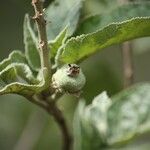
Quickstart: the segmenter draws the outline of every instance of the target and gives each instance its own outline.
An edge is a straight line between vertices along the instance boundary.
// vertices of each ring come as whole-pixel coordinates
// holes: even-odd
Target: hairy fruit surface
[[[85,77],[81,69],[78,65],[74,64],[69,64],[65,65],[56,71],[56,73],[54,74],[52,78],[52,82],[53,88],[55,88],[57,91],[62,92],[67,92],[71,94],[75,94],[80,93],[80,92],[84,86],[86,81]]]

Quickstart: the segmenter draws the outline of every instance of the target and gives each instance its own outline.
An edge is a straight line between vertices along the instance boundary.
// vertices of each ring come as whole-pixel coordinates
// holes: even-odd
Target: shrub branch
[[[44,18],[43,5],[43,1],[39,0],[32,0],[32,4],[34,8],[35,12],[35,14],[33,18],[36,22],[38,30],[39,42],[40,53],[41,61],[41,68],[47,68],[47,73],[44,74],[46,81],[50,83],[49,84],[50,86],[51,76],[51,70],[50,66],[51,68],[50,60],[48,44],[47,40],[46,27],[46,20]]]
[[[48,109],[47,107],[47,112],[52,115],[60,128],[62,132],[63,141],[63,145],[62,149],[65,150],[71,150],[72,146],[71,148],[72,144],[72,137],[68,129],[68,127],[66,123],[65,119],[62,113],[58,107],[57,107],[55,102],[50,102],[49,105]]]
[[[48,82],[48,87],[50,87],[51,77],[51,68],[49,52],[48,44],[47,40],[46,27],[46,21],[44,18],[43,5],[43,1],[41,0],[32,0],[32,4],[34,8],[35,12],[35,16],[33,18],[36,22],[38,30],[39,42],[40,52],[41,64],[41,68],[44,69],[46,68],[48,72],[45,74],[44,75],[46,82]],[[46,94],[42,93],[43,97],[33,97],[32,99],[28,98],[29,99],[34,103],[38,105],[48,112],[51,116],[52,115],[60,128],[62,133],[63,141],[63,150],[71,150],[72,140],[72,138],[69,132],[68,125],[67,127],[66,121],[62,113],[59,109],[56,104],[56,98],[55,96],[55,100],[50,101],[49,102],[48,97]]]
[[[123,80],[124,84],[123,82],[124,85],[124,88],[126,88],[133,84],[134,80],[134,71],[133,62],[132,47],[132,42],[126,41],[128,42],[124,42],[122,45],[122,51],[123,67],[123,76],[124,82]],[[118,3],[122,5],[126,4],[131,0],[118,0]]]
[[[124,84],[124,88],[128,87],[128,86],[132,85],[132,84],[134,80],[134,74],[133,69],[134,71],[133,66],[133,62],[132,58],[133,60],[132,53],[132,47],[131,42],[125,42],[124,44],[123,42],[122,48],[123,64]]]

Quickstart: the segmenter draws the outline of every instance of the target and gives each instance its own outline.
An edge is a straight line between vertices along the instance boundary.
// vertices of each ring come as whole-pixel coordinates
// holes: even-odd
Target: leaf
[[[52,23],[47,24],[47,28],[48,40],[52,40],[55,39],[58,34],[67,26],[68,26],[68,36],[71,36],[75,30],[79,19],[80,14],[80,10],[82,6],[82,0],[55,0],[46,10],[46,20],[50,21]]]
[[[108,112],[108,123],[110,127],[108,132],[109,132],[108,140],[109,144],[114,144],[112,145],[121,144],[130,140],[133,138],[150,131],[150,84],[142,84],[138,86],[133,86],[133,87],[126,90],[117,95],[112,98],[113,104],[110,108]]]
[[[117,148],[122,148],[123,144],[129,141],[138,136],[142,135],[150,131],[150,83],[145,83],[143,84],[139,84],[121,92],[115,96],[110,100],[106,94],[107,93],[103,93],[94,99],[91,105],[85,106],[85,104],[82,100],[79,104],[77,110],[75,114],[74,123],[75,147],[75,149],[82,150],[90,150],[92,149],[97,150],[105,148],[105,149],[117,146]]]
[[[13,63],[9,65],[8,65],[5,69],[1,71],[0,76],[4,83],[5,81],[6,83],[7,84],[15,81],[16,82],[20,80],[20,81],[24,81],[22,80],[24,79],[29,82],[34,80],[34,76],[33,76],[31,71],[27,65],[19,63]]]
[[[39,54],[38,49],[37,39],[32,29],[30,24],[30,20],[28,14],[25,15],[24,24],[24,38],[25,50],[25,54],[29,64],[31,68],[35,71],[39,71],[40,67],[40,58]]]
[[[129,4],[123,5],[107,13],[102,14],[100,15],[96,15],[88,17],[82,21],[78,28],[76,32],[76,34],[80,35],[81,34],[85,34],[93,32],[106,26],[111,23],[116,22],[120,22],[131,19],[135,17],[146,17],[150,16],[150,4],[148,3],[133,3]]]
[[[121,43],[125,41],[130,40],[141,37],[145,37],[150,35],[150,18],[148,17],[140,17],[142,18],[137,17],[123,22],[117,23],[113,23],[102,29],[96,32],[84,35],[78,36],[76,38],[72,38],[68,40],[63,48],[63,52],[61,56],[60,61],[64,63],[71,63],[78,62],[86,58],[100,50],[112,45]]]
[[[52,60],[56,55],[58,50],[62,45],[67,36],[67,27],[65,27],[59,34],[55,39],[56,40],[49,41],[48,45],[50,48],[50,54]]]
[[[6,68],[9,64],[14,63],[22,63],[27,64],[26,58],[25,58],[24,54],[19,51],[14,50],[14,51],[11,52],[13,53],[10,53],[8,58],[4,59],[1,63],[0,61],[0,71],[1,71]]]
[[[92,150],[97,150],[105,144],[106,140],[108,127],[107,122],[107,111],[110,105],[111,105],[111,101],[108,97],[105,91],[103,93],[97,96],[93,101],[91,105],[87,106],[85,106],[85,104],[82,100],[79,104],[75,115],[74,123],[75,145],[75,149],[82,150],[89,150],[94,149]]]
[[[30,69],[26,64],[18,63],[13,63],[9,65],[6,68],[0,72],[0,95],[11,93],[14,93],[19,94],[25,96],[29,96],[33,95],[38,92],[42,90],[44,86],[44,82],[43,80],[39,81],[36,79],[34,77]]]

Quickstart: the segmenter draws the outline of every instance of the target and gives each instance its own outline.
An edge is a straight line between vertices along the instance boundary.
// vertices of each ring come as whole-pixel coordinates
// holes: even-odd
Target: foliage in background
[[[74,133],[76,138],[75,149],[80,150],[84,149],[89,150],[93,149],[95,150],[102,149],[108,147],[108,148],[115,147],[121,147],[123,148],[126,143],[135,137],[139,136],[150,131],[150,116],[149,112],[150,104],[149,94],[150,88],[150,84],[140,84],[121,92],[110,99],[105,92],[102,93],[96,97],[94,99],[91,105],[85,106],[85,102],[81,101],[78,106],[74,122]],[[143,146],[141,149],[142,150]]]
[[[150,36],[150,8],[149,3],[130,4],[123,6],[117,5],[107,12],[98,12],[101,14],[92,15],[91,17],[79,18],[80,16],[81,9],[84,5],[83,1],[79,0],[74,1],[72,0],[57,0],[50,5],[46,10],[46,18],[52,22],[47,24],[47,29],[49,44],[50,49],[51,47],[51,59],[54,67],[58,67],[57,65],[68,63],[74,63],[81,62],[92,54],[96,53],[100,50],[112,45],[121,43],[125,41],[141,37]],[[99,149],[99,147],[105,147],[122,143],[129,140],[137,135],[143,134],[149,130],[150,126],[149,118],[150,114],[150,106],[149,102],[150,98],[149,94],[150,88],[149,84],[143,84],[128,90],[112,98],[112,102],[105,94],[103,94],[96,98],[91,106],[83,106],[83,102],[80,102],[78,108],[79,112],[77,112],[75,117],[77,121],[75,121],[74,126],[77,136],[75,143],[75,149],[79,150],[92,149]],[[45,87],[45,82],[40,71],[40,56],[39,58],[37,39],[36,35],[30,24],[30,20],[27,14],[24,21],[24,33],[25,55],[17,51],[12,52],[9,57],[0,63],[0,94],[16,93],[27,97],[41,92]],[[102,1],[97,3],[103,4],[104,8],[111,6],[115,6],[106,1]],[[86,115],[80,118],[85,110]],[[129,110],[130,113],[126,114],[125,110]],[[116,131],[116,123],[119,130]],[[125,137],[121,136],[126,133]],[[96,136],[98,140],[94,140]],[[92,74],[91,78],[95,76]],[[115,0],[114,3],[118,3]]]

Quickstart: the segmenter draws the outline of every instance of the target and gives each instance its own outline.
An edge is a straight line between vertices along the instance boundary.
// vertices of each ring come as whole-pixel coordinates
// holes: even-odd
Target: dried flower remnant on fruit
[[[67,71],[67,75],[73,77],[79,74],[80,72],[80,67],[78,65],[74,64],[68,64],[68,66],[69,66]]]
[[[86,80],[81,68],[78,65],[74,64],[67,64],[65,65],[56,71],[57,72],[53,75],[52,80],[52,84],[53,88],[55,88],[57,92],[66,92],[70,94],[79,95],[81,91],[85,84]]]

